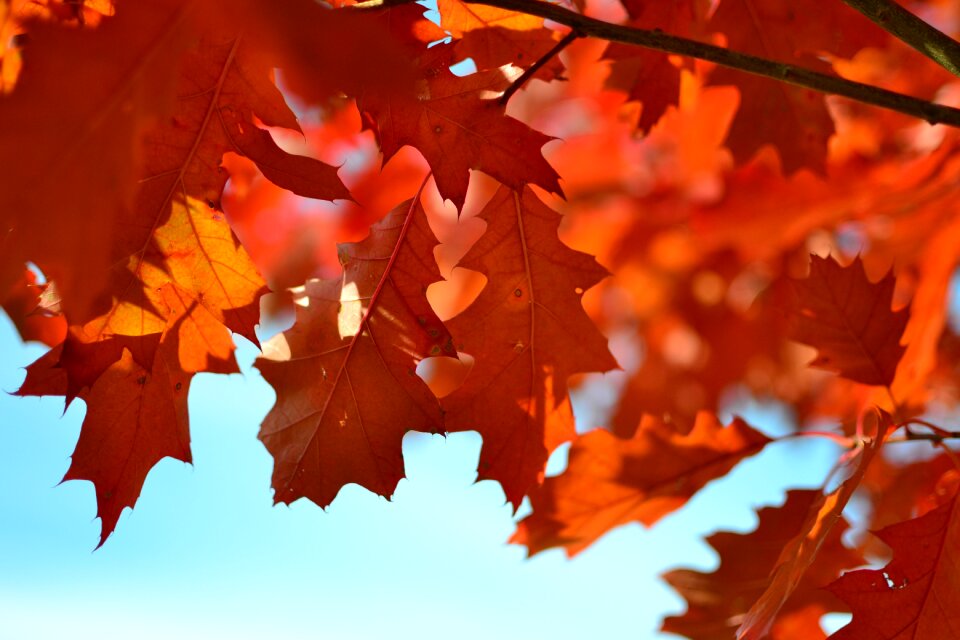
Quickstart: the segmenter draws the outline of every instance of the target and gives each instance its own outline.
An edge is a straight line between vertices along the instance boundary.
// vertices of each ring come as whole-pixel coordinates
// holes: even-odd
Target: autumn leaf
[[[909,318],[908,310],[891,311],[891,305],[895,281],[892,272],[875,284],[868,280],[861,260],[857,258],[848,267],[842,267],[835,259],[812,256],[809,278],[793,282],[797,297],[794,309],[795,322],[791,334],[794,339],[818,348],[818,356],[810,365],[834,371],[851,380],[872,385],[889,385],[893,382],[898,364],[905,350],[899,343]]]
[[[527,545],[530,555],[554,546],[563,546],[570,556],[580,552],[613,528],[636,521],[649,527],[666,515],[680,508],[707,483],[726,474],[744,458],[758,453],[770,440],[738,418],[725,427],[712,414],[700,413],[691,431],[687,431],[651,416],[644,416],[632,438],[624,439],[602,429],[591,431],[575,440],[570,451],[567,469],[561,475],[549,478],[529,496],[533,513],[520,522],[511,542]]]
[[[629,99],[641,101],[643,107],[637,126],[640,131],[647,132],[658,122],[668,107],[677,105],[679,100],[681,66],[673,64],[667,54],[614,42],[604,52],[604,57],[613,61],[610,77],[607,82],[609,86],[626,91]],[[684,0],[680,2],[668,3],[645,0],[626,0],[624,5],[630,18],[630,24],[645,29],[658,29],[671,34],[688,37],[695,36],[702,29],[707,8],[702,0]]]
[[[495,69],[508,63],[520,68],[528,68],[553,49],[559,39],[558,32],[546,28],[542,18],[500,8],[466,3],[459,0],[439,0],[438,7],[441,17],[441,26],[455,38],[454,48],[458,58],[472,60],[479,71]],[[534,76],[547,81],[557,78],[562,74],[564,66],[559,59],[553,58]]]
[[[244,33],[261,60],[282,70],[285,87],[312,104],[330,106],[344,93],[355,97],[367,92],[392,93],[406,90],[417,79],[412,59],[431,42],[444,38],[446,34],[433,23],[423,17],[424,7],[412,3],[381,10],[359,13],[346,10],[332,10],[330,5],[339,6],[345,3],[339,1],[323,4],[308,0],[287,0],[281,4],[267,0],[227,0],[206,5],[205,21],[213,25],[225,24],[236,33]]]
[[[831,491],[823,494],[811,505],[806,518],[796,535],[784,545],[776,565],[770,575],[770,581],[763,593],[750,608],[737,631],[737,640],[759,640],[766,637],[779,613],[799,586],[841,518],[844,509],[858,487],[875,455],[883,445],[884,439],[893,426],[892,417],[883,411],[878,413],[875,435],[864,443],[863,447],[858,453],[857,463],[850,476]]]
[[[0,198],[0,226],[11,229],[14,240],[4,252],[0,274],[8,273],[10,263],[36,262],[48,278],[56,281],[63,295],[65,307],[84,314],[103,291],[111,241],[120,219],[132,204],[143,156],[139,143],[152,125],[171,112],[180,59],[192,31],[186,16],[190,3],[178,0],[156,2],[124,4],[113,18],[105,19],[98,29],[85,30],[49,23],[29,24],[30,48],[23,52],[23,67],[14,92],[0,99],[0,117],[7,122],[17,122],[0,133],[0,171],[6,182]],[[70,60],[71,72],[65,74],[62,60]],[[6,289],[11,281],[0,282],[0,289]],[[18,151],[30,148],[29,155]]]
[[[63,480],[89,480],[95,485],[98,509],[102,524],[99,547],[111,535],[124,508],[134,506],[148,472],[161,459],[168,456],[190,463],[187,396],[192,373],[182,371],[178,365],[177,352],[179,339],[178,330],[185,317],[178,312],[171,314],[167,329],[160,338],[152,368],[146,369],[138,364],[128,350],[123,349],[120,357],[103,371],[91,388],[81,391],[80,396],[87,405],[87,411],[72,462]],[[17,395],[68,395],[67,374],[57,364],[62,346],[51,351],[28,367],[26,379]]]
[[[321,506],[329,505],[344,484],[353,482],[389,498],[404,473],[401,442],[407,430],[443,432],[440,404],[416,373],[416,366],[424,357],[454,354],[451,338],[426,299],[426,285],[441,278],[431,253],[437,243],[427,223],[419,195],[402,205],[373,227],[366,241],[340,245],[343,277],[308,282],[299,304],[296,325],[275,340],[256,366],[277,392],[279,400],[262,425],[260,437],[275,460],[273,479],[275,502],[289,503],[304,496]]]
[[[102,522],[100,546],[115,528],[123,508],[135,505],[147,473],[157,462],[168,456],[186,462],[191,462],[187,408],[187,395],[191,376],[176,368],[175,353],[172,367],[168,362],[167,355],[162,349],[151,371],[137,365],[128,351],[101,375],[85,397],[88,409],[71,465],[63,480],[89,480],[95,485],[98,505],[98,516]]]
[[[582,308],[580,300],[584,292],[606,276],[605,270],[589,255],[569,249],[557,238],[559,215],[541,202],[529,188],[520,193],[501,186],[479,215],[489,226],[458,266],[480,272],[488,278],[488,284],[468,309],[448,322],[458,350],[469,353],[477,359],[463,386],[443,401],[448,431],[477,430],[484,439],[479,466],[479,478],[499,481],[509,502],[517,507],[525,494],[540,482],[549,452],[574,435],[573,417],[567,396],[567,378],[578,372],[609,370],[617,366],[600,334]]]
[[[960,576],[956,571],[960,550],[957,528],[960,524],[956,496],[924,516],[888,526],[875,534],[893,550],[893,560],[882,569],[853,571],[844,575],[828,587],[830,591],[846,602],[853,611],[853,620],[831,636],[831,640],[868,639],[872,640],[918,638],[934,640],[954,638],[960,625],[957,612],[960,605]]]
[[[95,352],[79,359],[84,371],[92,365],[98,371],[83,388],[77,388],[63,364],[66,341],[28,366],[26,379],[16,394],[23,396],[64,395],[69,400],[80,396],[88,407],[72,462],[64,480],[88,480],[95,484],[99,516],[102,522],[100,545],[111,535],[124,508],[134,506],[149,470],[166,456],[190,463],[187,399],[190,382],[195,372],[206,371],[231,373],[239,371],[233,355],[234,346],[229,331],[196,302],[187,302],[185,296],[172,285],[167,285],[160,290],[165,306],[166,325],[163,332],[142,337],[151,344],[149,357],[150,369],[144,368],[122,341],[109,341]],[[103,349],[120,351],[117,357],[103,357]]]
[[[800,62],[805,67],[830,73],[830,66],[820,58],[819,53],[848,58],[864,47],[883,45],[886,35],[843,3],[825,5],[817,0],[722,0],[709,23],[709,27],[724,34],[731,49],[783,62]],[[747,162],[763,144],[773,144],[778,150],[784,171],[791,174],[805,167],[824,174],[828,141],[835,128],[822,96],[809,90],[720,67],[709,76],[711,84],[734,84],[740,91],[741,103],[728,134],[727,142],[739,163]]]
[[[960,395],[960,341],[949,306],[960,258],[960,161],[955,76],[948,71],[953,43],[931,26],[957,24],[955,2],[910,2],[922,41],[885,34],[843,4],[798,0],[624,0],[615,3],[438,0],[436,21],[415,1],[119,0],[105,0],[0,0],[0,172],[0,303],[23,335],[54,346],[27,368],[19,396],[58,395],[88,410],[67,478],[93,482],[105,541],[160,459],[190,460],[187,392],[194,373],[235,373],[234,333],[256,343],[278,308],[288,301],[298,323],[268,345],[258,366],[278,397],[259,434],[274,459],[274,501],[287,504],[303,496],[325,506],[351,481],[389,497],[405,472],[401,441],[407,431],[477,431],[483,440],[477,477],[497,480],[514,508],[528,495],[533,508],[513,537],[532,553],[557,545],[574,555],[616,525],[657,522],[770,441],[738,419],[724,426],[715,415],[756,400],[796,418],[795,436],[823,437],[849,445],[836,467],[849,475],[817,492],[790,492],[783,508],[762,510],[756,533],[712,537],[722,563],[712,575],[680,570],[669,575],[689,606],[663,628],[697,638],[772,637],[777,640],[823,638],[819,616],[843,608],[822,586],[879,548],[844,549],[842,512],[859,486],[865,521],[879,527],[935,510],[887,530],[895,558],[884,571],[847,576],[860,591],[835,585],[856,610],[847,636],[896,637],[897,627],[932,638],[953,623],[935,608],[956,595],[949,570],[955,505],[934,509],[960,479],[948,448],[960,432],[950,417]],[[567,472],[543,480],[549,453],[573,439]],[[875,435],[863,419],[877,403],[892,409]],[[400,206],[431,169],[438,187]],[[814,364],[840,373],[830,376],[805,366],[806,349],[790,336],[818,351]],[[900,443],[918,439],[942,448],[939,458]],[[910,16],[895,12],[877,21],[893,32]],[[815,257],[805,279],[810,255],[858,256],[849,266]],[[795,293],[787,330],[782,299]],[[897,274],[871,281],[893,264]]]
[[[933,458],[926,458],[904,465],[899,464],[895,452],[889,451],[890,455],[877,458],[866,472],[862,487],[869,493],[873,507],[869,522],[870,530],[878,530],[924,514],[931,509],[930,502],[931,497],[936,495],[940,480],[947,474],[956,471],[956,466],[948,453],[943,453]]]
[[[71,330],[62,365],[70,372],[72,391],[90,385],[128,347],[142,367],[151,367],[153,336],[163,331],[165,302],[159,294],[168,283],[209,311],[213,318],[256,343],[254,330],[259,314],[258,299],[266,291],[260,275],[224,219],[216,211],[228,174],[220,168],[221,158],[229,150],[249,155],[268,178],[302,196],[331,199],[349,197],[334,168],[313,159],[282,152],[268,133],[253,122],[299,130],[297,120],[272,82],[272,71],[247,48],[240,37],[222,34],[208,37],[188,54],[180,81],[179,98],[171,121],[148,136],[147,142],[160,151],[147,156],[140,188],[122,231],[114,239],[111,291],[117,299],[107,312]],[[100,362],[94,366],[79,364],[92,358]]]
[[[520,121],[505,115],[505,107],[496,100],[509,85],[510,80],[499,70],[481,72],[463,77],[456,76],[448,70],[453,61],[453,50],[447,45],[437,45],[421,55],[421,73],[427,79],[404,94],[365,94],[358,102],[376,136],[386,161],[405,145],[416,147],[431,165],[440,194],[460,209],[465,201],[470,169],[483,171],[507,186],[518,190],[527,184],[534,184],[554,193],[561,193],[557,174],[542,156],[540,149],[550,138],[532,129]]]
[[[13,322],[23,340],[37,340],[52,347],[61,343],[66,335],[66,322],[63,316],[50,308],[50,303],[44,301],[44,295],[52,289],[49,284],[38,284],[36,274],[29,269],[25,269],[22,276],[0,299],[0,305]]]
[[[228,225],[216,212],[228,174],[220,167],[223,154],[231,150],[249,156],[268,177],[282,187],[304,196],[331,200],[350,197],[333,168],[314,159],[285,153],[256,122],[300,131],[296,118],[272,81],[272,70],[249,49],[241,35],[211,33],[187,56],[178,89],[180,97],[172,121],[147,139],[159,152],[148,157],[136,204],[138,218],[149,223],[131,226],[114,253],[127,260],[114,271],[117,291],[131,290],[130,277],[140,281],[146,301],[133,289],[120,300],[150,310],[152,292],[170,281],[192,295],[235,332],[257,342],[253,330],[259,312],[255,302],[263,292],[263,282],[244,250],[237,243]]]
[[[720,557],[720,566],[710,574],[688,569],[678,569],[667,572],[663,577],[688,603],[684,614],[665,618],[662,630],[696,640],[728,640],[733,637],[739,620],[746,613],[748,605],[760,597],[769,583],[771,570],[776,564],[783,549],[803,525],[809,511],[820,499],[819,491],[793,490],[788,492],[785,503],[778,507],[767,507],[758,511],[759,523],[754,531],[744,534],[721,532],[708,536],[707,541]],[[843,610],[842,604],[822,588],[840,571],[861,565],[865,562],[857,552],[844,546],[842,537],[849,527],[842,517],[825,539],[815,561],[778,614],[769,636],[773,640],[812,640],[826,637],[819,626],[819,619],[825,613]],[[802,625],[804,634],[796,633],[795,629]]]
[[[80,390],[91,385],[127,349],[142,367],[151,369],[159,335],[164,331],[169,300],[165,296],[169,286],[173,285],[186,306],[199,305],[213,320],[257,343],[254,328],[259,316],[259,298],[267,289],[243,248],[238,246],[231,230],[222,216],[212,214],[205,204],[190,200],[173,206],[166,223],[153,231],[149,242],[114,268],[115,290],[127,298],[119,300],[104,314],[85,323],[71,326],[64,346],[61,363],[70,381],[68,398],[74,397]]]
[[[168,318],[174,318],[177,329],[176,355],[179,366],[184,372],[193,373],[206,372],[226,374],[241,372],[233,355],[235,347],[230,332],[210,311],[172,284],[166,284],[161,288],[160,293],[168,311]]]

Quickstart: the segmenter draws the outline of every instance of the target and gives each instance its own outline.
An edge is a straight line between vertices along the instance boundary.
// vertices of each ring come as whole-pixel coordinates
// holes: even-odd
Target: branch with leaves
[[[947,94],[958,59],[955,42],[895,3],[805,0],[720,0],[708,15],[703,1],[623,0],[624,25],[537,0],[438,0],[438,23],[413,1],[375,0],[337,9],[308,0],[117,1],[115,14],[101,3],[14,2],[3,32],[1,118],[16,125],[0,129],[0,302],[23,336],[52,348],[27,368],[20,396],[54,395],[88,407],[67,477],[94,484],[103,544],[137,500],[150,469],[165,457],[191,461],[187,396],[195,373],[235,373],[234,335],[264,348],[255,368],[277,397],[259,435],[274,460],[274,501],[330,504],[350,482],[389,497],[405,476],[402,442],[407,431],[482,434],[477,478],[496,481],[514,508],[528,498],[533,508],[512,537],[532,554],[558,547],[573,556],[625,523],[652,526],[748,459],[813,436],[840,444],[820,490],[789,492],[782,506],[761,508],[756,532],[710,537],[723,562],[713,575],[679,569],[665,576],[690,605],[663,628],[691,637],[818,637],[820,615],[844,606],[816,590],[827,583],[855,615],[840,639],[864,629],[949,629],[958,596],[955,432],[935,411],[956,408],[958,342],[946,305],[960,261],[960,136],[864,104],[958,128],[960,110],[913,96]],[[884,573],[840,573],[873,558],[869,542],[846,546],[844,508],[856,495],[872,507],[865,521],[896,551]],[[726,415],[738,396],[782,403],[796,417],[789,437]],[[600,384],[612,399],[594,412],[603,427],[578,434],[569,392]],[[297,322],[270,340],[257,331],[262,301],[270,290]],[[888,443],[927,441],[943,452],[932,460],[888,454]],[[564,442],[572,442],[565,472],[545,478],[546,461]],[[833,64],[851,78],[882,79],[897,92],[837,76]],[[864,592],[896,604],[881,612],[857,596]],[[950,8],[924,4],[937,23],[949,24]],[[925,540],[919,552],[902,542],[912,536]],[[619,383],[598,376],[622,367]],[[323,200],[321,216],[304,199]],[[827,105],[823,93],[850,98]]]
[[[895,111],[921,119],[929,123],[960,127],[960,109],[924,100],[871,85],[845,79],[799,66],[760,57],[718,46],[665,33],[659,29],[644,29],[605,22],[542,0],[470,0],[470,4],[482,5],[537,16],[569,27],[581,37],[591,37],[711,62],[717,65],[823,93],[841,96],[867,104]],[[877,9],[876,4],[893,5],[889,3],[859,2],[846,2],[855,6],[898,37],[911,44],[955,74],[958,68],[953,61],[960,60],[960,44],[901,9],[896,13]],[[352,6],[360,10],[374,10],[407,3],[415,0],[367,0]]]

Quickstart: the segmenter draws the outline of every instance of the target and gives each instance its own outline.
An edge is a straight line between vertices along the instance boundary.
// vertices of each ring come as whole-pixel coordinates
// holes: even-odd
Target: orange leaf
[[[173,284],[184,308],[199,304],[215,321],[257,343],[254,327],[259,317],[259,298],[267,289],[243,248],[238,246],[231,229],[222,216],[213,214],[205,204],[189,199],[185,202],[174,201],[165,224],[153,230],[149,240],[125,261],[118,262],[113,270],[115,292],[123,296],[107,312],[82,325],[71,326],[65,345],[61,365],[66,368],[70,379],[68,398],[95,381],[98,376],[128,348],[140,366],[151,369],[158,336],[166,326],[170,300],[164,292]],[[134,231],[128,240],[130,245],[136,244],[138,231]],[[221,348],[216,350],[215,360],[225,354]]]
[[[738,622],[746,612],[749,605],[760,597],[769,583],[771,570],[775,565],[784,547],[803,525],[809,511],[821,498],[816,490],[793,490],[788,492],[785,503],[778,507],[768,507],[758,511],[759,522],[755,530],[746,534],[722,532],[711,535],[707,540],[720,557],[720,567],[710,574],[687,569],[676,569],[665,574],[664,578],[688,603],[684,615],[666,617],[662,630],[697,640],[728,640],[734,636]],[[841,538],[849,526],[842,518],[825,539],[819,554],[779,613],[770,633],[772,640],[813,640],[826,637],[819,626],[819,618],[824,613],[843,610],[842,605],[821,588],[842,570],[862,565],[865,560],[855,551],[844,547]]]
[[[0,228],[13,230],[0,262],[0,274],[9,273],[5,265],[34,261],[49,279],[58,282],[66,309],[85,314],[106,285],[103,273],[111,258],[109,249],[117,223],[132,205],[143,156],[139,146],[148,128],[172,109],[180,57],[191,31],[186,0],[159,0],[155,2],[123,3],[115,17],[105,18],[97,29],[79,29],[46,23],[29,25],[31,45],[23,54],[23,68],[14,92],[0,98],[0,120],[17,125],[3,127],[0,137],[0,170],[6,185],[0,193]],[[5,290],[10,282],[0,281],[0,289]],[[64,69],[64,60],[70,60],[69,73]]]
[[[675,106],[679,103],[681,68],[671,62],[667,54],[620,43],[613,43],[604,51],[604,57],[614,61],[607,85],[625,90],[630,100],[639,100],[644,106],[636,127],[643,132],[648,132],[652,126],[658,122],[669,106]],[[685,37],[690,37],[703,27],[703,17],[706,11],[703,0],[685,0],[669,3],[652,0],[627,0],[624,4],[630,17],[630,25],[645,29],[658,29],[670,34]]]
[[[704,412],[699,414],[691,431],[685,433],[676,426],[645,415],[632,439],[622,439],[603,429],[593,430],[575,440],[570,450],[568,466],[564,474],[549,478],[530,497],[533,513],[520,522],[511,542],[525,544],[532,554],[554,546],[563,546],[569,555],[580,552],[613,528],[635,521],[651,526],[664,516],[680,508],[707,483],[726,474],[744,458],[759,452],[770,440],[738,418],[725,428],[713,415]]]
[[[184,294],[174,284],[166,284],[161,290],[161,295],[169,311],[168,316],[173,323],[170,329],[176,329],[178,336],[177,355],[179,366],[183,371],[191,373],[206,372],[229,374],[241,372],[234,357],[234,344],[230,332],[204,307]]]
[[[386,161],[405,145],[413,146],[421,152],[432,168],[440,194],[460,209],[465,201],[470,169],[483,171],[509,187],[520,189],[526,184],[534,184],[554,193],[561,193],[557,174],[542,156],[540,149],[551,138],[506,115],[504,106],[496,99],[509,86],[509,81],[500,70],[481,72],[459,78],[449,71],[453,51],[449,45],[437,45],[424,54],[420,62],[426,81],[412,86],[406,93],[388,94],[365,94],[357,103],[377,137]]]
[[[798,534],[783,546],[777,565],[772,572],[770,582],[762,595],[749,610],[737,632],[737,640],[760,640],[766,637],[778,614],[798,587],[837,524],[841,520],[843,510],[862,480],[871,461],[882,445],[885,436],[892,423],[891,415],[881,411],[876,436],[868,441],[860,453],[857,465],[850,477],[829,493],[823,495],[811,506],[806,519]]]
[[[845,574],[828,588],[847,603],[853,611],[852,622],[830,636],[831,640],[867,640],[896,639],[951,640],[957,637],[960,626],[960,574],[957,570],[960,559],[960,509],[956,497],[921,517],[889,526],[875,534],[893,549],[893,560],[881,570],[862,570]]]
[[[22,278],[13,285],[0,299],[0,305],[12,320],[23,340],[36,340],[53,347],[62,342],[66,334],[66,322],[62,315],[47,310],[42,297],[45,291],[49,288],[49,284],[39,285],[33,271],[25,269]]]
[[[187,409],[187,395],[192,375],[177,369],[175,354],[168,354],[162,347],[151,371],[138,365],[127,351],[101,375],[85,398],[88,408],[76,449],[64,480],[89,480],[95,485],[99,516],[102,522],[100,546],[114,529],[123,509],[135,505],[148,472],[158,462],[167,456],[191,463]]]
[[[499,480],[510,503],[517,507],[525,494],[541,481],[547,457],[555,447],[574,436],[573,418],[567,397],[567,379],[575,373],[608,370],[618,366],[606,347],[606,341],[583,310],[580,297],[608,274],[591,256],[566,247],[556,235],[561,216],[543,204],[528,187],[521,194],[502,186],[479,215],[489,226],[458,266],[484,273],[489,281],[471,306],[447,323],[460,351],[468,352],[477,359],[463,386],[443,400],[449,431],[477,430],[483,438],[478,478]]]
[[[418,197],[400,206],[371,229],[370,237],[361,242],[340,245],[343,277],[308,282],[298,307],[296,325],[269,344],[267,355],[255,364],[278,394],[277,403],[264,422],[259,436],[275,459],[273,478],[276,502],[289,503],[304,496],[321,506],[329,505],[343,485],[353,482],[389,497],[404,474],[401,445],[404,434],[413,429],[437,433],[443,430],[439,403],[416,373],[417,363],[428,356],[453,353],[451,338],[430,307],[425,294],[426,285],[441,278],[431,255],[436,244]]]
[[[838,2],[826,5],[818,0],[723,0],[711,19],[710,27],[725,34],[732,49],[783,62],[796,63],[823,72],[830,72],[830,66],[816,54],[826,53],[851,58],[861,47],[882,45],[886,39],[885,34],[850,8]],[[735,84],[741,92],[741,104],[729,131],[727,142],[739,162],[746,162],[765,143],[777,147],[785,173],[792,173],[805,166],[824,174],[828,139],[834,132],[834,125],[821,94],[781,82],[724,68],[718,68],[711,75],[711,84]]]
[[[832,258],[821,258],[814,255],[811,259],[811,269],[808,279],[793,281],[797,299],[794,310],[795,322],[791,332],[793,339],[818,349],[818,356],[810,365],[837,372],[848,379],[871,385],[891,385],[897,366],[905,350],[900,341],[909,318],[909,312],[905,309],[893,313],[891,305],[895,281],[892,272],[876,284],[869,282],[859,256],[850,266],[842,267]]]
[[[353,97],[364,92],[390,93],[404,89],[415,80],[412,59],[430,43],[445,37],[445,33],[435,24],[423,18],[424,8],[413,3],[380,10],[359,12],[332,10],[329,5],[309,0],[286,0],[279,4],[271,0],[227,0],[207,3],[211,24],[232,23],[234,31],[246,33],[260,59],[283,70],[284,86],[314,104],[327,104],[344,92]],[[338,0],[330,4],[343,4]]]
[[[441,16],[441,25],[455,37],[454,48],[459,59],[471,58],[479,71],[495,69],[505,64],[511,64],[520,68],[528,68],[555,46],[559,38],[559,32],[545,28],[543,18],[493,7],[466,3],[459,0],[439,0],[437,5]],[[564,70],[563,64],[557,57],[548,62],[534,77],[549,81],[559,76]]]

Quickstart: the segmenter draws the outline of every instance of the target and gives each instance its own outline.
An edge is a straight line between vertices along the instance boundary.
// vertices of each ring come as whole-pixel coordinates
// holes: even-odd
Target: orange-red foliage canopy
[[[278,397],[259,434],[274,459],[275,501],[330,503],[348,482],[389,497],[404,474],[401,440],[406,431],[477,431],[484,437],[477,477],[499,482],[509,503],[533,505],[512,539],[533,553],[560,546],[573,555],[629,521],[651,526],[747,458],[802,437],[829,437],[844,447],[822,491],[791,491],[782,506],[763,508],[754,532],[711,536],[722,562],[712,575],[679,569],[665,576],[689,604],[663,628],[693,638],[821,638],[820,615],[850,607],[854,619],[835,638],[952,638],[956,622],[956,426],[958,337],[947,306],[960,257],[960,133],[795,85],[792,72],[769,78],[621,42],[611,44],[542,17],[540,0],[439,0],[437,16],[410,2],[379,4],[198,0],[5,0],[0,12],[0,302],[24,338],[52,346],[28,371],[20,395],[58,395],[87,404],[86,420],[67,477],[94,483],[105,542],[124,508],[134,506],[149,471],[164,456],[191,461],[187,393],[194,373],[234,373],[234,334],[256,343],[261,314],[292,303],[297,322],[265,344],[257,367]],[[959,94],[957,79],[841,2],[780,0],[576,1],[568,11],[787,63],[913,96],[949,102]],[[777,438],[727,413],[737,395],[784,403],[794,413],[793,433]],[[879,546],[867,536],[845,536],[844,506],[857,495],[894,556],[883,569],[839,573],[878,558]],[[603,372],[616,402],[578,436],[570,396]],[[943,29],[959,23],[956,2],[910,0],[903,5]],[[567,471],[544,479],[549,453],[572,440]],[[920,439],[945,450],[935,459],[897,443]]]

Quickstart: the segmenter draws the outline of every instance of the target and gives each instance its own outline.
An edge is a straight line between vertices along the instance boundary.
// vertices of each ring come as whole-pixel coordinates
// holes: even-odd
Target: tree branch
[[[960,76],[960,43],[924,21],[892,0],[842,0],[845,4],[858,11],[875,23],[880,27],[955,75]]]
[[[658,29],[650,30],[614,24],[588,17],[542,0],[465,0],[469,3],[495,7],[541,17],[570,27],[585,36],[642,47],[663,52],[709,61],[722,66],[823,93],[843,96],[859,102],[885,108],[921,119],[931,124],[944,124],[960,128],[960,110],[873,86],[814,71],[803,67],[775,61],[728,49],[664,33]],[[368,0],[352,6],[355,10],[376,9],[413,2],[413,0]]]
[[[937,444],[949,439],[960,439],[960,432],[954,431],[949,431],[944,434],[936,433],[919,433],[908,430],[906,430],[903,439],[906,441],[928,441]]]

